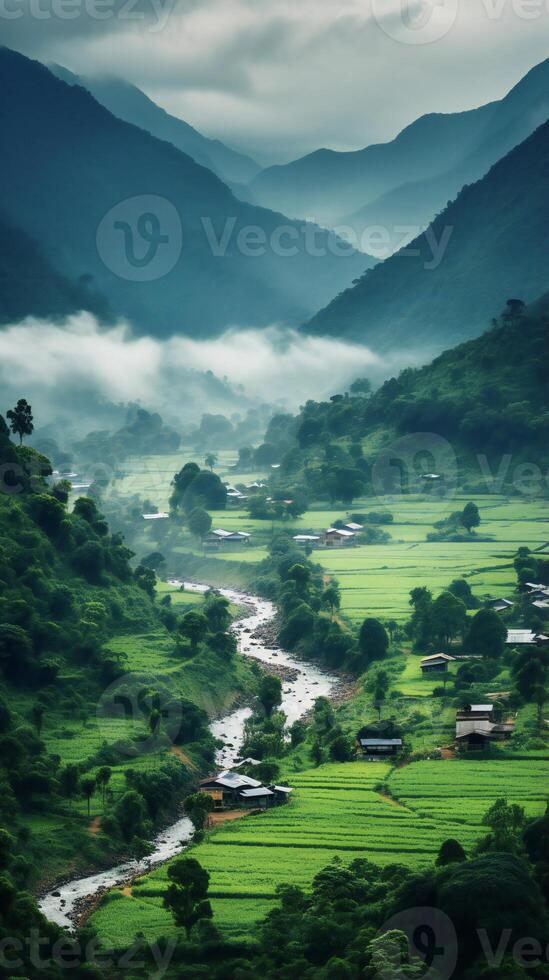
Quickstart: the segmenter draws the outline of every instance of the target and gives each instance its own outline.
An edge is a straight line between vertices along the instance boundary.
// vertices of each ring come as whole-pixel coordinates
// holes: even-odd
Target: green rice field
[[[360,856],[379,864],[400,863],[418,870],[432,863],[442,842],[449,837],[457,838],[468,851],[486,830],[480,821],[488,808],[499,796],[523,805],[528,816],[542,814],[545,808],[549,761],[479,760],[418,762],[393,771],[384,763],[356,762],[324,765],[315,769],[284,776],[295,789],[291,804],[222,825],[191,852],[210,873],[210,891],[216,925],[233,938],[247,934],[273,905],[277,885],[288,881],[307,889],[316,873],[336,856],[346,863]],[[172,918],[162,906],[162,897],[167,881],[167,866],[161,867],[134,885],[131,897],[114,891],[92,917],[101,941],[108,946],[130,942],[139,930],[149,939],[175,931]],[[379,784],[385,784],[388,792],[379,792]],[[110,907],[115,900],[117,907],[115,916]]]

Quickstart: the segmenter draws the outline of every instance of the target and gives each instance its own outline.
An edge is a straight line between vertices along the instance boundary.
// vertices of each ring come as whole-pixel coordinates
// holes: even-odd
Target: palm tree
[[[80,785],[82,793],[87,802],[88,818],[90,815],[90,806],[91,798],[96,788],[96,780],[92,777],[87,777],[82,780]]]

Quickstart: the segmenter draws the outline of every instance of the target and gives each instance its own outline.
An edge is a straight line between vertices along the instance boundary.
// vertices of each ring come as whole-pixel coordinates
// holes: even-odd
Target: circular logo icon
[[[450,918],[443,911],[430,907],[415,907],[397,914],[387,921],[379,931],[373,943],[372,963],[380,980],[408,980],[410,973],[409,966],[415,962],[417,966],[423,965],[422,980],[448,980],[453,974],[456,966],[458,949],[456,931]]]
[[[439,40],[449,32],[457,18],[458,0],[372,0],[372,11],[374,19],[387,36],[400,43],[411,45],[428,44]]]
[[[180,258],[182,246],[182,228],[179,213],[171,202],[162,197],[151,195],[131,197],[118,203],[105,214],[98,227],[96,241],[98,253],[105,266],[119,278],[136,282],[149,282],[163,277],[172,270]]]
[[[97,706],[97,721],[100,732],[108,743],[117,742],[119,750],[131,756],[152,751],[167,742],[175,742],[181,729],[182,717],[182,708],[181,701],[155,685],[154,681],[135,673],[127,673],[109,685],[102,694]]]
[[[406,435],[394,441],[380,452],[372,467],[372,485],[374,494],[388,504],[403,503],[404,495],[413,494],[427,503],[431,502],[433,513],[440,514],[444,509],[444,502],[452,499],[456,491],[458,479],[457,459],[453,448],[445,438],[434,433],[423,432]]]

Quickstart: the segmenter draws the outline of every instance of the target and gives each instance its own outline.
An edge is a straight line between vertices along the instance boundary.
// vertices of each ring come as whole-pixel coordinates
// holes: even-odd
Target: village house
[[[456,729],[455,740],[458,747],[468,750],[486,750],[492,742],[508,740],[514,731],[514,723],[502,723],[496,724],[487,717],[464,717],[464,712],[458,712],[456,716]]]
[[[355,532],[350,530],[335,528],[329,528],[324,535],[324,543],[326,547],[340,547],[350,545],[355,536]]]
[[[142,517],[143,519],[148,521],[151,520],[164,520],[169,518],[169,514],[166,512],[158,512],[156,513],[151,513],[143,514]]]
[[[345,523],[343,529],[350,531],[354,533],[357,533],[363,530],[363,525],[359,524],[355,522],[351,522],[349,523]]]
[[[460,711],[459,709],[456,715],[456,720],[476,720],[480,719],[485,720],[493,720],[494,712],[494,705],[490,703],[488,704],[466,704]]]
[[[504,598],[496,598],[489,600],[488,605],[493,611],[499,612],[503,612],[513,607],[514,603],[511,601]]]
[[[449,662],[454,662],[455,658],[450,655],[442,653],[439,653],[423,658],[420,663],[420,667],[423,674],[434,672],[443,673],[447,672]]]
[[[363,758],[369,761],[374,761],[378,759],[383,759],[394,756],[402,749],[402,738],[367,738],[359,737],[356,741],[357,749]]]
[[[213,801],[214,809],[264,809],[287,801],[292,791],[291,787],[274,785],[269,787],[264,786],[260,781],[236,772],[226,770],[214,776],[206,778],[200,782],[200,790],[210,796]]]
[[[297,543],[296,544],[304,546],[311,545],[313,546],[319,542],[320,536],[316,535],[306,534],[300,534],[293,536],[292,540]]]
[[[549,642],[549,637],[543,634],[538,634],[529,629],[522,628],[520,629],[511,629],[507,631],[507,636],[506,643],[509,645],[523,645],[544,644]]]
[[[248,545],[251,540],[251,533],[240,531],[229,531],[222,529],[216,529],[209,532],[204,539],[204,544],[213,547],[219,547],[228,545],[243,544]]]

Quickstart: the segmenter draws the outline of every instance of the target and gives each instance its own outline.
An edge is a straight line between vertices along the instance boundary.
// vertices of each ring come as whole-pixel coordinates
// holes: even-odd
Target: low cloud
[[[309,398],[320,399],[342,390],[357,376],[386,376],[388,367],[366,347],[329,338],[312,337],[274,326],[265,330],[231,329],[217,339],[199,340],[178,336],[166,340],[134,336],[126,322],[104,330],[92,315],[82,313],[60,323],[32,319],[0,330],[0,387],[10,396],[25,397],[52,416],[67,413],[84,392],[102,402],[118,403],[139,400],[144,406],[187,421],[206,411],[233,411],[262,403],[277,404],[293,411]],[[0,405],[3,413],[8,405]]]

